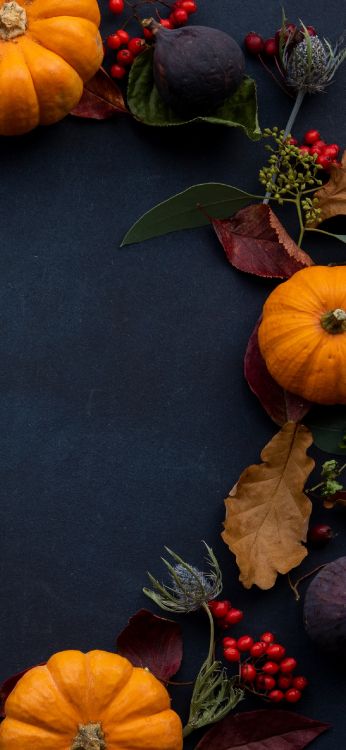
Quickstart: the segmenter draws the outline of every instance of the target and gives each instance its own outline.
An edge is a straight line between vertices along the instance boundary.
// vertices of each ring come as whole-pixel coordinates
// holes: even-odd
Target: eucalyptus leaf
[[[340,405],[335,406],[315,406],[308,416],[304,419],[304,423],[309,427],[313,435],[314,442],[316,446],[325,452],[337,455],[346,455],[346,406]]]
[[[208,224],[212,218],[225,219],[258,197],[232,186],[220,183],[202,183],[190,187],[184,191],[173,196],[152,208],[135,222],[123,239],[122,246],[142,241],[171,232],[185,229],[194,228]]]
[[[209,116],[201,116],[186,119],[175,112],[166,104],[160,96],[154,82],[153,71],[153,50],[149,49],[138,56],[131,68],[128,82],[127,97],[128,107],[135,118],[147,125],[163,127],[181,125],[201,121],[233,127],[239,127],[243,129],[251,140],[257,140],[262,136],[258,121],[257,108],[256,83],[247,76],[235,93],[229,98]]]

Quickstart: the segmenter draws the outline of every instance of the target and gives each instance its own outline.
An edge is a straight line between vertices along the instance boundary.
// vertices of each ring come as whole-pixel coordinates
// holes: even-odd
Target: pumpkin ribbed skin
[[[263,318],[259,328],[258,336],[260,349],[270,374],[285,389],[313,402],[324,404],[346,403],[346,325],[343,321],[338,332],[331,332],[323,327],[322,321],[323,316],[334,311],[339,315],[346,310],[346,267],[311,266],[297,272],[287,281],[281,284],[270,294],[263,308]]]
[[[0,727],[0,750],[70,750],[72,746],[85,749],[126,750],[182,750],[182,729],[179,717],[170,707],[170,700],[167,690],[155,677],[144,669],[133,667],[128,660],[118,655],[97,650],[84,654],[78,651],[71,650],[57,653],[50,658],[46,665],[33,668],[24,674],[7,699],[5,706],[6,717]],[[99,744],[76,744],[76,739],[81,726],[90,726],[90,722],[99,725],[105,739]]]
[[[26,17],[25,29],[19,31],[17,36],[8,39],[0,36],[0,135],[18,135],[29,131],[40,124],[47,125],[58,121],[71,111],[81,98],[84,83],[92,77],[100,67],[103,56],[102,40],[98,31],[100,15],[96,0],[17,0],[13,3],[9,0],[5,3],[0,1],[0,14],[4,7],[12,5],[24,10]]]

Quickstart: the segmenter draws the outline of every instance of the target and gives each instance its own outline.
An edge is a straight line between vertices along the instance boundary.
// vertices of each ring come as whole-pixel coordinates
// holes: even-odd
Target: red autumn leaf
[[[71,114],[78,117],[101,120],[108,119],[119,113],[123,113],[128,112],[123,96],[120,89],[102,67],[101,67],[94,77],[89,82],[85,84],[83,94],[81,100],[71,112]]]
[[[288,421],[298,422],[304,417],[311,407],[311,403],[299,396],[291,393],[285,390],[273,379],[268,370],[259,348],[258,337],[259,319],[253,332],[250,337],[246,351],[244,361],[244,371],[245,377],[252,391],[257,397],[265,410],[274,422],[280,426],[284,425]]]
[[[302,750],[311,742],[330,727],[330,725],[284,710],[277,710],[265,709],[228,716],[209,730],[198,744],[194,750],[264,750]]]
[[[270,207],[263,204],[252,204],[240,210],[228,219],[214,219],[212,223],[215,231],[224,249],[230,263],[239,270],[264,277],[289,278],[297,271],[307,266],[313,265],[313,261],[305,252],[300,249],[286,231]]]
[[[8,696],[12,691],[19,680],[32,666],[5,679],[0,686],[0,719],[4,718],[5,714],[4,707]],[[43,661],[40,665],[45,663]]]
[[[117,642],[117,650],[119,654],[127,658],[134,666],[147,667],[160,681],[167,682],[179,669],[182,661],[183,647],[180,625],[172,621],[153,614],[149,611],[142,609],[131,617],[128,624],[118,637]]]

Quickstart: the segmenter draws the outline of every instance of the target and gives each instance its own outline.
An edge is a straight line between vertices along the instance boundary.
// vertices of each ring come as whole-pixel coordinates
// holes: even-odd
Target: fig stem
[[[320,565],[311,571],[298,578],[296,582],[294,584],[292,581],[289,572],[288,575],[288,579],[289,585],[293,592],[295,596],[297,603],[300,599],[300,595],[298,589],[298,587],[302,581],[303,581],[316,573],[326,565],[328,563],[325,563]]]

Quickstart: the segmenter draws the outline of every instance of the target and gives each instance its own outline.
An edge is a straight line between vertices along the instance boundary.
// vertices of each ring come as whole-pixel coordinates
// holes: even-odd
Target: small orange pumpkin
[[[96,0],[13,0],[6,2],[0,2],[0,135],[17,135],[30,131],[39,124],[47,125],[56,122],[69,113],[81,98],[84,83],[92,77],[101,65],[103,54],[102,41],[98,31],[100,15]]]
[[[0,750],[182,750],[182,727],[179,717],[170,707],[170,700],[167,690],[152,674],[144,669],[133,667],[128,660],[116,654],[95,650],[86,654],[73,650],[58,652],[50,658],[46,665],[34,667],[22,676],[7,699],[5,706],[6,717],[0,727]]]
[[[287,281],[279,285],[269,296],[263,308],[263,317],[258,334],[260,350],[270,374],[286,390],[299,395],[310,401],[322,404],[346,403],[346,267],[311,266],[298,271]]]

